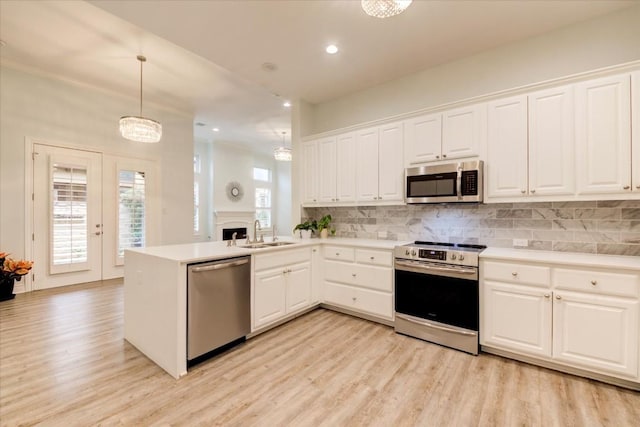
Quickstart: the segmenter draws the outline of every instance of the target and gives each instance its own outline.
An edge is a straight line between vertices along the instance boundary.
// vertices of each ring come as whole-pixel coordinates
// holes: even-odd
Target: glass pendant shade
[[[137,116],[124,116],[120,118],[119,126],[121,135],[126,139],[133,141],[149,143],[154,143],[159,142],[162,136],[162,125],[158,122],[154,120]]]
[[[145,56],[140,55],[136,57],[140,62],[140,116],[124,116],[120,118],[119,127],[122,137],[128,140],[147,143],[155,143],[159,142],[162,136],[162,125],[157,121],[152,119],[146,118],[142,116],[142,65],[146,60]]]
[[[274,150],[274,156],[275,160],[280,161],[292,161],[292,150],[289,148],[282,146],[275,149]]]
[[[361,0],[361,7],[370,16],[378,18],[387,18],[401,13],[410,6],[413,0]]]

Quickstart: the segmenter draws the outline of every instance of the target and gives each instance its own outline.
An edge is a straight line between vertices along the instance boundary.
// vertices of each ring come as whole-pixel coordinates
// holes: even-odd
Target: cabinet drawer
[[[288,250],[275,251],[271,253],[261,254],[254,255],[254,267],[255,271],[258,271],[285,265],[289,265],[307,261],[308,263],[311,259],[311,249],[308,247]]]
[[[484,279],[489,279],[511,283],[519,283],[547,287],[550,283],[550,267],[526,265],[514,263],[487,261],[482,261],[480,267],[480,273]]]
[[[389,267],[382,267],[362,265],[351,263],[343,263],[332,261],[325,261],[325,279],[335,282],[388,292],[392,292],[393,274],[393,270]]]
[[[325,282],[325,302],[338,305],[356,311],[364,312],[389,319],[392,319],[392,294],[383,292],[358,288],[329,282]]]
[[[621,296],[637,298],[640,293],[640,275],[632,274],[615,273],[607,271],[600,271],[571,269],[555,268],[553,271],[553,283],[557,289],[573,290],[586,292],[590,292],[615,296]]]
[[[354,262],[355,258],[355,249],[347,247],[331,246],[325,246],[324,251],[324,258],[329,259]]]
[[[391,251],[378,250],[360,249],[356,249],[355,254],[355,258],[356,262],[364,264],[369,264],[390,267],[393,265],[393,259]]]

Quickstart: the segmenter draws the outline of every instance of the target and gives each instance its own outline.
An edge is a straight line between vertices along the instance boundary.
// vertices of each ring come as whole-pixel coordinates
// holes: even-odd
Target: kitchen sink
[[[273,247],[289,245],[295,244],[297,242],[279,241],[275,241],[277,242],[264,243],[264,245],[271,247]]]
[[[277,241],[275,242],[268,242],[247,244],[243,245],[239,245],[239,247],[245,248],[256,249],[263,248],[276,247],[290,245],[294,244],[297,242]]]

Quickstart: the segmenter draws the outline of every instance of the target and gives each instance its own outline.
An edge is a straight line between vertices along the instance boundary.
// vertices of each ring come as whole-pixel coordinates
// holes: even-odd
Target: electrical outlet
[[[385,239],[389,236],[388,235],[387,231],[378,231],[377,235],[378,237],[378,239]]]
[[[528,240],[526,239],[513,239],[513,246],[522,247],[527,247],[528,245]]]

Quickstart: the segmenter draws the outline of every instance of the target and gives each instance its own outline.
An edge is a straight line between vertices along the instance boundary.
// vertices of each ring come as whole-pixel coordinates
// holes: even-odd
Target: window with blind
[[[87,169],[82,167],[53,164],[52,171],[52,182],[53,186],[52,201],[52,252],[51,261],[53,266],[75,265],[88,262],[88,235],[87,218],[88,214],[87,195]]]
[[[262,228],[271,228],[272,224],[272,204],[271,197],[272,193],[271,184],[271,170],[269,169],[255,167],[253,170],[254,174],[255,188],[255,195],[256,219],[258,219]]]
[[[125,170],[120,170],[118,179],[119,191],[118,241],[118,258],[124,257],[124,250],[128,248],[137,248],[145,246],[145,172]]]

